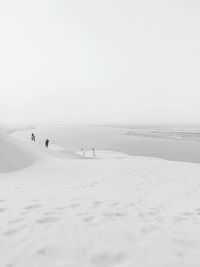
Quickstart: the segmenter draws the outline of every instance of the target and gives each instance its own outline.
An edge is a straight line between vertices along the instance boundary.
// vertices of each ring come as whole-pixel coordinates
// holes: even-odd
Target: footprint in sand
[[[107,253],[106,252],[92,256],[90,260],[92,264],[97,265],[95,266],[100,266],[104,267],[109,266],[109,267],[111,266],[120,264],[126,260],[127,256],[126,254],[120,253],[112,254],[114,253]]]
[[[184,212],[180,214],[187,217],[192,217],[194,214],[190,212]]]
[[[36,205],[30,205],[23,208],[28,211],[31,210],[37,209],[42,207],[42,205],[38,204],[34,204]]]
[[[78,208],[80,205],[80,203],[75,203],[68,206],[71,208]]]
[[[12,224],[10,225],[18,223],[22,221],[24,221],[25,218],[23,217],[18,218],[13,220],[8,221],[8,224]]]
[[[93,221],[94,219],[94,217],[92,216],[86,216],[88,217],[83,217],[82,219],[83,221],[88,223]]]
[[[63,211],[67,209],[67,206],[59,206],[61,207],[56,207],[55,210],[59,211]]]
[[[36,252],[37,255],[44,256],[46,253],[47,255],[48,249],[45,247],[41,247],[43,248],[38,249]]]
[[[46,256],[50,256],[55,255],[59,253],[59,249],[57,248],[58,247],[45,245],[40,247],[35,251],[35,254],[42,257]]]
[[[44,212],[43,215],[46,216],[53,216],[59,213],[56,211],[46,211],[48,212]]]
[[[22,226],[15,228],[12,229],[2,234],[6,236],[11,236],[18,233],[22,231],[26,228],[28,227],[26,225],[22,225]]]
[[[116,207],[120,205],[120,203],[118,202],[113,202],[108,206],[112,207]]]
[[[107,213],[102,213],[103,216],[108,218],[112,218],[110,219],[115,218],[126,217],[128,214],[124,212],[105,212]]]
[[[151,210],[153,211],[148,212],[148,215],[152,216],[156,216],[160,213],[159,212],[155,210]]]
[[[134,202],[130,202],[128,203],[124,206],[131,207],[135,207],[135,203]]]
[[[91,214],[88,212],[82,212],[77,214],[79,216],[87,216]]]
[[[191,239],[178,238],[174,238],[173,241],[174,242],[184,247],[190,248],[193,249],[198,249],[199,251],[200,246],[200,242],[199,240]]]
[[[143,222],[148,223],[151,221],[148,216],[147,213],[141,212],[140,213],[139,211],[138,216]]]
[[[90,184],[89,187],[94,187],[95,185],[94,184]]]
[[[39,223],[42,224],[47,224],[55,222],[59,220],[59,218],[57,217],[44,217],[46,218],[42,218],[36,221]]]
[[[147,235],[152,233],[156,231],[158,228],[154,226],[148,226],[150,227],[142,228],[141,230],[142,234]]]
[[[56,215],[57,213],[57,215],[66,211],[67,208],[68,210],[68,207],[66,206],[62,206],[54,208],[54,210],[49,211],[42,213],[45,215]]]
[[[156,216],[155,219],[158,223],[163,223],[164,222],[166,218],[163,216]]]
[[[198,213],[199,216],[200,214],[200,208],[199,208],[197,210],[196,208],[196,212]]]
[[[184,216],[178,215],[179,216],[174,216],[174,221],[178,222],[182,222],[187,220],[188,219]]]
[[[99,201],[94,201],[93,204],[94,207],[96,208],[102,205],[103,203]]]
[[[194,214],[189,212],[183,212],[181,213],[176,216],[174,216],[174,220],[177,222],[181,222],[191,220],[189,219],[194,219]]]
[[[8,208],[0,208],[0,212],[3,212],[8,211]]]

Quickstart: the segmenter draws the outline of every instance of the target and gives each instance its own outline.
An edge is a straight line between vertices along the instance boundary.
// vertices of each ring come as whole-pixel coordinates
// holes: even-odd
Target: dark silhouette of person
[[[46,139],[45,143],[45,147],[48,148],[49,144],[49,139]]]
[[[33,132],[31,135],[31,140],[35,142],[35,134]]]

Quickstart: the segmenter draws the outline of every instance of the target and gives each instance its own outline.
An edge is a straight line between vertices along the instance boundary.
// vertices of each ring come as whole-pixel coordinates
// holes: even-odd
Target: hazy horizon
[[[200,7],[200,2],[185,0],[154,0],[150,1],[146,0],[137,1],[131,0],[100,0],[76,0],[72,1],[64,0],[15,0],[0,2],[0,32],[1,36],[0,49],[0,71],[1,75],[0,84],[1,91],[0,106],[0,123],[57,123],[138,124],[179,124],[188,123],[193,124],[199,122],[200,107],[199,103],[200,95],[199,91],[200,85],[200,19],[199,15]]]

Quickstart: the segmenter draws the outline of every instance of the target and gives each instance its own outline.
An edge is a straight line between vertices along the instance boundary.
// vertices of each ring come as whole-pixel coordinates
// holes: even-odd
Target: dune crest
[[[38,157],[34,151],[29,148],[29,145],[14,139],[14,138],[5,134],[1,134],[0,139],[0,173],[5,172],[10,172],[19,170],[27,167],[31,165],[37,161]]]

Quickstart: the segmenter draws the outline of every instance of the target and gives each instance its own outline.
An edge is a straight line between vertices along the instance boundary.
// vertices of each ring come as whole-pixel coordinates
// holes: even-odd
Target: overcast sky
[[[146,122],[150,123],[191,122],[200,122],[200,0],[194,0],[28,0],[0,0],[0,123],[12,122],[19,123],[56,122],[106,123],[115,122],[123,123]]]

